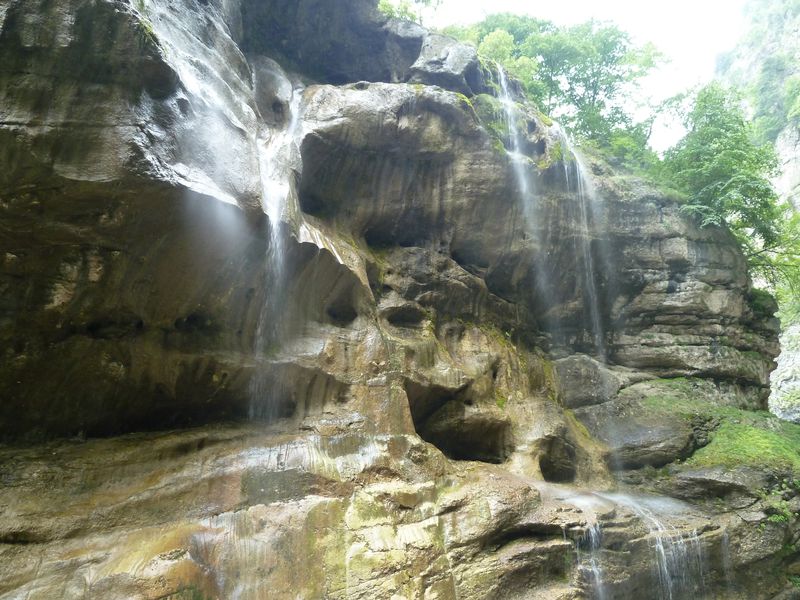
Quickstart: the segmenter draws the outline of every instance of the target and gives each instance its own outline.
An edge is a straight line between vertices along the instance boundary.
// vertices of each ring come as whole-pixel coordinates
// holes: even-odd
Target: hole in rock
[[[357,318],[358,314],[355,308],[347,298],[339,298],[327,306],[326,311],[327,316],[330,318],[333,324],[344,327],[349,325]]]
[[[562,438],[555,437],[547,440],[539,460],[539,464],[542,475],[546,481],[556,483],[566,483],[573,482],[576,476],[575,461],[575,450],[573,446]]]
[[[109,339],[120,338],[139,333],[144,329],[144,323],[141,319],[134,317],[126,318],[101,318],[91,322],[86,325],[86,331],[89,337],[97,339]]]
[[[471,460],[499,464],[505,461],[512,451],[510,443],[510,426],[508,422],[498,420],[489,415],[483,415],[476,413],[469,418],[459,419],[451,418],[451,422],[429,422],[419,433],[423,439],[436,446],[448,457],[455,460]]]
[[[415,428],[421,438],[437,447],[448,457],[455,460],[471,460],[498,464],[504,462],[513,450],[509,422],[500,418],[490,412],[484,412],[470,407],[467,403],[474,404],[470,398],[462,398],[465,394],[466,388],[454,391],[434,385],[425,385],[407,380],[405,386]]]
[[[492,381],[496,381],[497,378],[499,373],[500,366],[499,359],[495,359],[492,364],[491,367],[491,371]]]
[[[404,328],[420,328],[423,322],[427,319],[427,315],[423,309],[414,305],[403,305],[405,306],[394,307],[387,310],[385,315],[388,322],[395,327]]]
[[[175,320],[174,325],[175,329],[182,332],[188,333],[192,332],[209,331],[213,329],[213,322],[211,318],[198,312],[194,312],[184,317],[182,317]]]

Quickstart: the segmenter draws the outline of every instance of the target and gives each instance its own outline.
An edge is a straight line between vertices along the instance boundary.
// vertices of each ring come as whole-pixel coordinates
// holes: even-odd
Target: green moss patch
[[[479,94],[473,100],[472,105],[481,123],[492,136],[501,141],[508,138],[509,134],[508,127],[503,106],[501,102],[496,98],[488,94]]]
[[[718,405],[699,398],[691,379],[679,378],[658,381],[658,393],[644,398],[641,403],[645,408],[658,413],[674,415],[692,421],[701,420],[712,424],[709,443],[695,452],[684,464],[694,467],[724,466],[729,467],[742,466],[765,467],[800,474],[800,425],[784,421],[765,411],[750,411]]]
[[[714,432],[710,443],[696,452],[686,463],[693,466],[721,466],[733,467],[743,465],[775,468],[800,473],[800,426],[785,422],[776,432],[752,425],[726,421]]]

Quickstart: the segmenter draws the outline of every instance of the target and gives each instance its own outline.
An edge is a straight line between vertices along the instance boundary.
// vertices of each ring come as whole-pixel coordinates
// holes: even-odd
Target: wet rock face
[[[497,121],[494,75],[470,49],[411,24],[385,21],[370,0],[274,2],[236,1],[52,2],[14,1],[0,15],[0,138],[0,353],[0,437],[15,443],[0,458],[0,598],[99,597],[388,598],[587,597],[598,583],[586,573],[596,557],[614,597],[637,598],[657,584],[648,551],[656,536],[629,502],[576,492],[575,487],[607,489],[617,476],[632,482],[707,445],[717,423],[652,414],[648,404],[668,378],[690,376],[709,404],[751,408],[763,406],[777,335],[768,302],[751,294],[744,261],[728,233],[695,227],[671,201],[639,182],[616,179],[599,161],[589,161],[602,203],[583,227],[557,135],[530,106],[520,109],[532,194],[522,194]],[[776,560],[781,543],[747,543],[775,507],[725,471],[703,469],[677,474],[658,489],[699,504],[718,492],[738,508],[760,501],[746,519],[697,508],[676,508],[675,529],[713,556],[701,598],[726,577],[723,545],[734,568]],[[583,272],[592,257],[605,358],[596,352]],[[607,532],[586,557],[586,540],[595,525]],[[751,476],[752,486],[775,486],[775,478]],[[755,577],[744,589],[778,590]]]

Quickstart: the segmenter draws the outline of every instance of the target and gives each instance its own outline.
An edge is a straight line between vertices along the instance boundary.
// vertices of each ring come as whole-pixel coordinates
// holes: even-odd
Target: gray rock
[[[660,467],[689,456],[695,448],[694,433],[693,429],[687,420],[666,414],[650,414],[638,405],[624,400],[576,409],[575,414],[593,435],[607,445],[610,453],[609,464],[612,469],[633,469],[647,466]]]
[[[444,35],[428,34],[424,39],[419,57],[411,67],[409,81],[413,83],[422,83],[428,85],[435,85],[464,94],[471,95],[482,92],[484,86],[482,69],[475,49]]]
[[[680,470],[669,481],[667,489],[671,495],[688,500],[707,500],[717,498],[724,498],[729,505],[740,508],[751,505],[758,497],[760,490],[767,489],[772,482],[770,473],[746,467],[739,467],[731,469],[722,467],[710,467],[701,469]]]
[[[619,375],[596,360],[586,355],[574,355],[555,362],[559,383],[560,398],[566,408],[578,408],[582,406],[599,404],[613,400],[616,396],[623,382],[623,376]]]

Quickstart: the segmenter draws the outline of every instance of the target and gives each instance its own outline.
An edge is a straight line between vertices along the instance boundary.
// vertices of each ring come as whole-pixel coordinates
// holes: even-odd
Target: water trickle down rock
[[[592,340],[586,345],[575,339],[572,344],[595,354],[601,360],[606,361],[606,346],[596,279],[596,267],[591,245],[592,239],[597,237],[597,218],[602,210],[602,199],[597,192],[581,156],[571,143],[567,135],[557,123],[552,128],[560,148],[558,160],[563,164],[565,185],[569,203],[576,209],[567,212],[568,222],[559,225],[572,229],[560,234],[571,237],[577,259],[575,268],[581,281],[578,296],[583,305],[584,329],[589,331]],[[537,224],[550,222],[553,218],[537,197],[533,175],[534,164],[530,157],[526,155],[519,126],[519,122],[525,122],[513,97],[506,72],[499,64],[500,100],[504,111],[510,146],[508,153],[531,236],[535,234]],[[567,300],[558,291],[558,281],[560,274],[553,271],[546,258],[538,261],[534,267],[537,291],[543,300],[543,304],[551,310]],[[547,326],[557,345],[566,343],[564,325],[556,315],[548,320]],[[600,243],[604,250],[600,267],[607,271],[610,266],[605,243]],[[549,239],[541,246],[545,247],[560,243],[560,239]]]
[[[249,417],[270,420],[282,415],[278,400],[283,394],[281,383],[268,375],[263,363],[270,354],[274,354],[284,340],[287,326],[286,319],[290,312],[286,304],[288,288],[286,265],[286,233],[283,223],[298,213],[295,182],[301,166],[297,141],[302,120],[301,114],[303,88],[294,86],[276,63],[266,65],[263,59],[257,71],[263,80],[266,70],[272,77],[269,83],[278,94],[266,108],[272,121],[271,127],[265,124],[260,130],[257,143],[261,186],[261,204],[269,222],[269,243],[265,265],[263,301],[256,327],[254,352],[256,364],[249,388],[250,398]],[[259,79],[254,86],[260,101],[265,92],[259,93]],[[280,98],[281,91],[287,98]]]
[[[628,494],[616,493],[602,493],[598,495],[632,511],[649,530],[648,536],[652,554],[651,560],[658,585],[658,597],[662,600],[678,600],[691,597],[703,597],[706,593],[706,568],[704,550],[696,529],[684,533],[669,523],[671,519],[679,515],[686,508],[673,499],[637,497]]]

